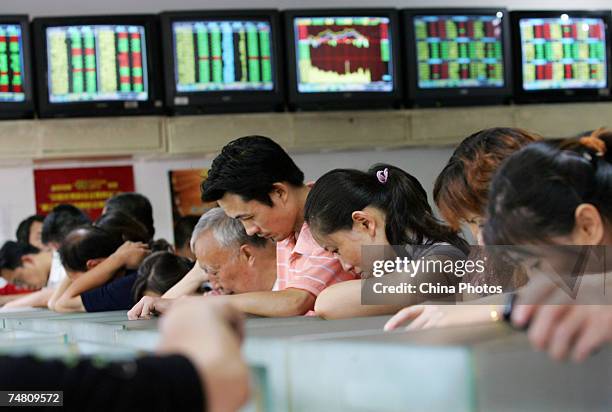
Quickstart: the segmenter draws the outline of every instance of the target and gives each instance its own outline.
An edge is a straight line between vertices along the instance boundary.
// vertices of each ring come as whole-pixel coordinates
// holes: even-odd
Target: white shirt
[[[53,288],[57,287],[62,280],[67,277],[66,271],[61,262],[60,254],[56,251],[53,251],[51,267],[49,276],[48,281],[46,287]]]

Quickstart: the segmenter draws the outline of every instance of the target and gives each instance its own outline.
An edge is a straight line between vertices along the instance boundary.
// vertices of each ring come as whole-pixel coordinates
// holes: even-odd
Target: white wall
[[[283,0],[226,0],[222,1],[202,0],[108,0],[101,1],[85,0],[1,0],[0,7],[3,13],[26,13],[33,17],[38,16],[50,16],[84,14],[135,13],[155,13],[165,10],[196,9],[241,8],[276,8],[280,9],[295,8],[338,7],[429,7],[433,6],[460,7],[479,7],[502,6],[512,9],[554,9],[563,8],[572,9],[595,8],[608,9],[612,7],[610,0],[585,0],[578,2],[571,0],[501,0],[497,1],[483,0],[393,0]]]
[[[35,204],[33,174],[31,167],[13,167],[0,169],[0,188],[3,194],[0,198],[0,241],[3,242],[10,238],[14,238],[14,233],[19,222],[25,217],[29,216],[35,212]]]

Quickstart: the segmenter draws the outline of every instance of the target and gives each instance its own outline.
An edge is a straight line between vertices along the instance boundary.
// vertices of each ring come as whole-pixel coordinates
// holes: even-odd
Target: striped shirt
[[[344,271],[340,262],[334,255],[321,247],[313,238],[308,225],[304,223],[297,237],[293,235],[277,243],[277,279],[273,290],[283,290],[289,288],[294,288],[308,291],[316,297],[328,286],[340,282],[359,278],[355,273]]]

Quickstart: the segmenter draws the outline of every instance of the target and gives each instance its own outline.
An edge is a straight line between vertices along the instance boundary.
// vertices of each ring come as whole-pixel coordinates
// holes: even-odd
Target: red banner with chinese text
[[[38,214],[46,215],[56,206],[60,204],[71,204],[81,209],[93,219],[100,216],[106,200],[118,193],[134,191],[134,179],[132,166],[74,168],[66,169],[46,169],[34,170],[34,175],[36,206]]]

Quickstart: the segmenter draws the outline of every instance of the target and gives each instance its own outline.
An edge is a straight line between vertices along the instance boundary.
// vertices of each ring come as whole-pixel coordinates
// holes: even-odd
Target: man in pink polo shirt
[[[202,199],[206,202],[217,201],[226,214],[241,221],[248,235],[257,235],[277,242],[277,281],[272,291],[254,292],[210,298],[226,299],[238,309],[244,312],[262,316],[294,316],[306,314],[313,309],[316,298],[324,288],[339,282],[358,278],[355,274],[344,270],[339,260],[315,242],[303,217],[304,206],[310,187],[304,184],[304,174],[284,150],[270,138],[259,136],[249,136],[234,140],[225,146],[213,162],[207,178],[202,185]],[[146,316],[153,311],[162,312],[169,306],[169,302],[157,299],[149,299],[145,302],[141,302],[130,312]]]

